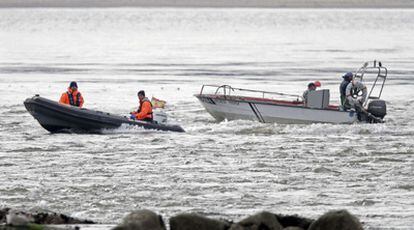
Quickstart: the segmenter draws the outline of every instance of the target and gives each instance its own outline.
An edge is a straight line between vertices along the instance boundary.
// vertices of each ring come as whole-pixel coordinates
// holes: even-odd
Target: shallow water
[[[109,224],[117,223],[128,211],[144,208],[153,210],[167,217],[183,212],[197,212],[213,217],[225,217],[236,221],[257,211],[264,210],[285,214],[297,214],[314,218],[329,210],[345,208],[360,218],[366,228],[411,228],[414,224],[413,142],[414,130],[413,70],[414,64],[414,10],[402,10],[197,9],[0,9],[0,16],[0,117],[0,182],[0,205],[19,208],[48,209]],[[331,103],[338,103],[338,88],[342,73],[355,70],[367,60],[381,60],[390,70],[383,96],[389,106],[385,124],[332,125],[328,124],[298,125],[264,124],[251,121],[234,121],[217,123],[202,107],[194,96],[204,84],[229,84],[233,86],[301,94],[309,81],[320,80],[323,88],[331,89]],[[187,133],[158,132],[126,127],[115,130],[104,130],[102,134],[49,134],[25,111],[23,100],[36,94],[57,100],[71,80],[76,80],[86,100],[85,107],[120,114],[128,114],[137,104],[136,91],[144,88],[148,95],[167,100],[167,111],[171,123],[181,124]]]

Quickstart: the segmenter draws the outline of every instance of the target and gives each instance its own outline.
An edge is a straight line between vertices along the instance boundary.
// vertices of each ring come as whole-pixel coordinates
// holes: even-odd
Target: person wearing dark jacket
[[[352,80],[353,78],[353,73],[351,72],[349,72],[342,76],[343,80],[339,87],[340,93],[341,105],[344,110],[348,109],[351,107],[349,103],[347,102],[346,97],[346,89],[348,85]]]

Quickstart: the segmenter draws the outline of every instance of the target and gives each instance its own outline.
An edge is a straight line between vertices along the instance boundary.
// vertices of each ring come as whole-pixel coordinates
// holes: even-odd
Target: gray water
[[[197,212],[213,218],[222,217],[237,221],[257,211],[263,210],[285,214],[295,214],[316,218],[328,210],[347,209],[358,217],[367,229],[388,228],[411,229],[414,225],[414,140],[414,80],[414,10],[264,9],[157,9],[121,8],[117,9],[0,9],[0,20],[0,206],[31,209],[47,209],[108,224],[118,223],[129,211],[144,208],[154,210],[167,218],[182,212]],[[332,125],[328,124],[298,125],[264,124],[252,121],[217,122],[206,112],[193,95],[198,93],[203,84],[227,84],[237,87],[301,94],[309,81],[320,80],[323,88],[330,89],[332,104],[338,104],[338,87],[343,73],[357,70],[365,61],[382,60],[390,72],[383,92],[388,108],[385,124]],[[76,80],[86,101],[85,107],[120,114],[127,114],[137,106],[136,92],[143,88],[148,94],[168,101],[166,110],[170,122],[182,125],[186,133],[148,131],[132,127],[122,127],[116,130],[104,130],[102,134],[49,134],[24,109],[23,100],[36,94],[57,100],[72,80]]]

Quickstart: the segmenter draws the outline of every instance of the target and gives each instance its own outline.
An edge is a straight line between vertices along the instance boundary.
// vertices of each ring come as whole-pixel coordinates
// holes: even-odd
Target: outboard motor
[[[365,110],[361,107],[356,107],[356,108],[358,115],[358,120],[361,121],[365,121],[368,123],[383,123],[383,119],[386,114],[386,104],[384,100],[381,100],[377,99],[379,100],[374,100],[369,102],[367,110]]]
[[[153,120],[154,122],[159,124],[163,124],[167,123],[167,114],[163,111],[157,110],[153,110]]]
[[[368,112],[374,116],[378,118],[382,119],[385,117],[386,113],[386,104],[384,100],[371,100],[368,105],[367,112]]]

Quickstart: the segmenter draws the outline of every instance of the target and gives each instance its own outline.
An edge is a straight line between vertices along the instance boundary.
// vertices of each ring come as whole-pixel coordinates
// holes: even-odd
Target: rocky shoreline
[[[216,230],[326,230],[330,229],[341,230],[362,230],[363,227],[359,219],[346,210],[335,210],[327,212],[315,220],[308,218],[295,215],[288,215],[276,214],[264,211],[247,217],[238,222],[222,219],[213,219],[194,213],[187,213],[179,214],[170,218],[168,228],[162,216],[152,211],[143,209],[131,212],[123,219],[121,223],[111,229],[114,230]],[[89,225],[100,224],[90,220],[84,220],[53,212],[31,212],[4,208],[0,210],[0,230],[25,229],[41,230],[44,229],[82,229],[77,225]]]

